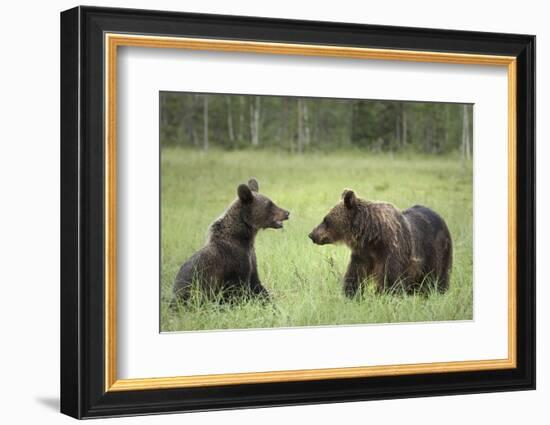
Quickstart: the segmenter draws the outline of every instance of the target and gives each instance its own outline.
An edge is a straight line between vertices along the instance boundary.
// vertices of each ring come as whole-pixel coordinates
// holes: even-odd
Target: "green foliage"
[[[163,148],[161,154],[162,175],[161,188],[161,325],[162,331],[305,326],[455,320],[471,320],[473,307],[472,260],[472,164],[461,160],[457,154],[436,157],[410,153],[392,154],[382,153],[376,154],[342,150],[329,154],[321,152],[298,155],[272,150],[224,151],[212,148],[207,152],[193,149]],[[428,296],[378,295],[369,287],[362,298],[351,300],[344,297],[341,290],[341,280],[349,258],[349,250],[343,246],[316,246],[306,236],[339,199],[345,187],[355,189],[360,197],[388,201],[403,209],[421,203],[440,213],[449,226],[454,242],[454,261],[449,292],[443,295],[433,293]],[[235,197],[238,184],[246,181],[254,176],[260,181],[260,190],[281,206],[291,211],[291,217],[282,230],[266,230],[259,233],[256,243],[260,279],[272,294],[273,302],[266,304],[253,300],[231,306],[199,301],[190,308],[169,309],[173,280],[180,266],[192,253],[203,245],[208,225],[220,215]]]
[[[204,149],[205,132],[209,145],[227,150],[242,149],[250,147],[275,149],[289,152],[324,151],[353,147],[375,151],[410,151],[433,154],[442,154],[459,151],[463,142],[463,132],[467,133],[470,140],[472,133],[472,106],[460,104],[341,99],[307,98],[272,96],[228,95],[160,92],[161,145],[167,146],[194,147]],[[468,125],[463,124],[464,110],[468,115]],[[205,99],[209,105],[205,110]],[[253,137],[257,131],[257,140]]]

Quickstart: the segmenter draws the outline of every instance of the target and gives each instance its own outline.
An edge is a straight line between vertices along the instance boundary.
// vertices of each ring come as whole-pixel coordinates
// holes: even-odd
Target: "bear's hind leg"
[[[439,246],[439,250],[441,257],[438,262],[437,291],[442,294],[448,290],[450,281],[450,277],[452,266],[452,254],[453,252],[452,241],[448,231],[439,233],[437,242]]]
[[[437,282],[437,289],[440,294],[444,294],[448,290],[449,286],[449,274],[447,273],[441,276],[440,276]]]
[[[169,306],[170,310],[176,310],[180,306],[184,306],[188,304],[190,297],[190,290],[191,284],[186,282],[177,282],[179,288],[174,290],[172,296]]]

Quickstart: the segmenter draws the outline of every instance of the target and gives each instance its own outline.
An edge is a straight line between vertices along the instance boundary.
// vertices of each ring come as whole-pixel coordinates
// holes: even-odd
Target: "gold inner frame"
[[[243,41],[152,36],[105,33],[105,41],[105,177],[105,276],[105,391],[122,391],[278,382],[416,374],[490,370],[515,368],[517,363],[516,354],[516,253],[517,249],[516,218],[516,57],[502,56],[382,49]],[[241,52],[271,54],[333,57],[420,62],[504,66],[508,73],[508,329],[508,357],[504,359],[351,367],[278,371],[182,376],[158,378],[118,379],[116,371],[117,354],[116,295],[116,247],[116,198],[116,152],[117,50],[119,46]]]

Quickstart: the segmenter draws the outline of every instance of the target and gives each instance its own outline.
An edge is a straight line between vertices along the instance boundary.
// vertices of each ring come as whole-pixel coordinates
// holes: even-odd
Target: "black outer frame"
[[[61,13],[61,412],[77,418],[304,404],[535,389],[535,36],[351,24],[109,8],[78,7]],[[223,386],[199,388],[113,392],[104,392],[104,145],[104,53],[103,34],[109,32],[344,46],[517,56],[517,368],[508,370],[448,373]]]

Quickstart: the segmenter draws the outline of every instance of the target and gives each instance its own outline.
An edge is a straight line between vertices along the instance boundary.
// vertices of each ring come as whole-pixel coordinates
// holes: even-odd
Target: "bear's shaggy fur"
[[[408,293],[425,290],[435,286],[441,294],[448,289],[450,273],[452,265],[452,242],[450,233],[445,222],[437,213],[426,207],[417,205],[403,211],[388,203],[370,201],[358,198],[352,190],[344,190],[341,200],[309,235],[313,242],[320,245],[343,242],[351,249],[351,259],[344,280],[344,291],[347,296],[353,297],[367,278],[373,278],[378,292],[402,288]]]
[[[274,204],[269,198],[259,193],[258,181],[251,179],[248,183],[239,185],[237,191],[238,197],[217,220],[211,224],[205,246],[193,254],[181,267],[175,279],[173,288],[174,300],[187,302],[194,284],[201,294],[212,299],[216,298],[224,301],[245,295],[268,297],[268,292],[259,279],[254,245],[256,234],[260,229],[271,228],[283,228],[283,221],[288,219],[290,213]]]

